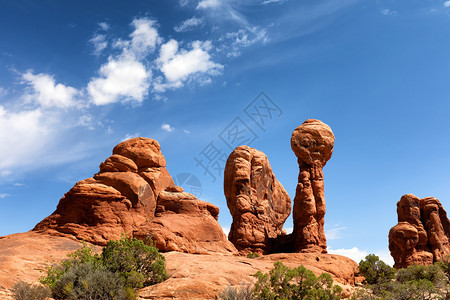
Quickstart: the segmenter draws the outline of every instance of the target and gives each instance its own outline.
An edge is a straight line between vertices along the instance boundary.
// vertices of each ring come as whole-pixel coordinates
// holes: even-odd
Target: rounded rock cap
[[[297,157],[308,164],[321,164],[323,167],[332,156],[335,137],[330,127],[326,124],[319,120],[309,119],[295,129],[292,134],[291,143],[291,147]]]

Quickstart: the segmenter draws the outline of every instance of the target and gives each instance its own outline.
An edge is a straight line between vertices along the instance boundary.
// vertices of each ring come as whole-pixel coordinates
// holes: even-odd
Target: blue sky
[[[220,207],[220,224],[226,229],[232,224],[222,189],[224,159],[239,142],[245,142],[266,153],[277,177],[293,199],[298,173],[296,158],[290,147],[290,137],[293,130],[308,118],[317,118],[330,125],[336,137],[334,154],[324,169],[327,206],[326,226],[329,249],[360,259],[365,253],[376,253],[388,260],[388,230],[397,223],[396,203],[404,193],[413,193],[419,197],[434,196],[450,209],[450,146],[449,131],[450,103],[450,1],[339,1],[247,0],[115,1],[0,1],[0,206],[0,235],[26,231],[54,210],[60,198],[78,181],[92,176],[117,143],[136,135],[159,140],[172,177],[185,173],[193,174],[201,184],[201,198]],[[292,219],[288,218],[284,228],[292,228]],[[234,130],[244,134],[238,137],[229,134]],[[253,114],[258,106],[263,118]],[[198,162],[209,165],[206,172]]]

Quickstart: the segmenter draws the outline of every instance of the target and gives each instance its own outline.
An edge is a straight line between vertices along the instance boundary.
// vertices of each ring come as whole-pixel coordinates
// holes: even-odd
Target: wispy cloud
[[[173,132],[175,129],[175,128],[171,126],[171,125],[167,123],[163,123],[161,126],[161,130],[162,129],[165,131],[169,132]]]
[[[386,16],[393,15],[397,15],[397,11],[389,9],[384,9],[381,11],[381,15],[382,14]]]
[[[221,50],[226,52],[227,57],[238,57],[241,53],[241,48],[248,47],[256,43],[261,42],[264,44],[268,42],[269,40],[267,33],[264,29],[258,27],[254,27],[250,29],[246,28],[237,30],[236,32],[231,32],[224,34],[218,41],[225,42],[222,46]]]
[[[262,4],[265,5],[273,3],[276,3],[281,4],[287,1],[288,0],[265,0],[267,1],[263,1]]]
[[[126,134],[120,141],[120,142],[124,142],[124,141],[137,137],[141,136],[140,135],[140,133],[135,133],[131,134]]]
[[[203,19],[195,17],[193,17],[184,21],[179,25],[174,27],[174,30],[177,32],[184,32],[192,30],[197,27],[203,24],[205,24],[204,23]]]
[[[220,0],[202,0],[198,3],[197,8],[197,9],[201,9],[216,8],[220,6],[221,4]]]
[[[97,56],[98,56],[107,48],[108,44],[107,40],[106,39],[106,35],[102,34],[93,35],[95,36],[88,41],[93,45],[94,49],[93,54]]]
[[[348,228],[346,227],[343,226],[339,227],[334,227],[330,229],[325,230],[325,233],[327,240],[333,240],[342,238],[342,232],[346,230]]]
[[[0,199],[2,199],[11,196],[9,194],[5,193],[0,193]]]
[[[11,175],[12,173],[12,171],[8,170],[4,170],[0,172],[0,176],[4,177],[7,176]]]
[[[106,31],[108,31],[110,27],[111,26],[107,23],[105,22],[102,22],[98,23],[98,24],[101,30]]]

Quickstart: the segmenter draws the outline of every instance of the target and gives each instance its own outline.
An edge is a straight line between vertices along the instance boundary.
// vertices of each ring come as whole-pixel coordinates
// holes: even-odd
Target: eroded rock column
[[[246,254],[252,252],[266,254],[271,252],[271,240],[282,234],[283,225],[291,210],[291,199],[280,182],[276,179],[268,160],[264,153],[248,146],[238,146],[230,155],[226,163],[224,179],[224,191],[229,209],[233,219],[229,235],[229,240],[234,244],[241,254]]]
[[[299,169],[299,174],[294,203],[293,213],[294,227],[293,233],[294,243],[294,248],[296,252],[316,252],[327,253],[326,239],[324,231],[324,218],[326,207],[324,192],[323,168],[332,155],[335,137],[330,127],[319,120],[309,119],[293,131],[291,141],[291,147],[298,159]]]
[[[420,199],[411,193],[403,196],[397,204],[398,224],[391,228],[389,235],[389,247],[391,254],[395,261],[394,268],[404,268],[412,264],[428,265],[434,262],[441,260],[450,254],[450,222],[444,209],[438,199],[431,197]]]

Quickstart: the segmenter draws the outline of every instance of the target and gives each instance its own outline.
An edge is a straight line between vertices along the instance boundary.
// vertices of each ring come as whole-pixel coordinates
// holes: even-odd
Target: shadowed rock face
[[[227,239],[217,220],[219,211],[217,207],[211,204],[197,199],[194,195],[183,192],[182,187],[176,187],[166,167],[166,162],[157,141],[146,138],[133,138],[117,145],[113,150],[113,155],[101,163],[99,172],[92,177],[78,182],[60,201],[54,213],[37,224],[33,230],[55,234],[69,234],[97,245],[105,245],[108,240],[119,239],[123,233],[144,239],[150,235],[160,251],[180,251],[194,253],[216,252],[233,253],[237,251]]]
[[[326,207],[324,192],[323,168],[332,155],[334,143],[334,136],[332,131],[329,126],[318,120],[309,119],[293,131],[291,141],[291,147],[298,159],[299,169],[299,174],[294,203],[293,215],[294,225],[293,236],[295,252],[327,252],[326,240],[324,230],[324,218]]]
[[[233,222],[229,234],[229,240],[234,244],[241,254],[246,254],[250,252],[261,253],[270,253],[270,239],[273,239],[282,234],[282,228],[285,221],[290,214],[291,208],[291,201],[289,196],[282,185],[278,181],[273,173],[266,155],[262,152],[247,146],[238,146],[230,155],[227,160],[224,178],[224,191],[228,207],[233,218]]]
[[[445,211],[438,199],[431,197],[420,199],[412,194],[408,194],[403,196],[397,204],[398,224],[390,229],[389,236],[389,248],[395,263],[394,267],[399,268],[403,268],[415,264],[427,265],[442,259],[446,256],[450,254],[450,222]]]

